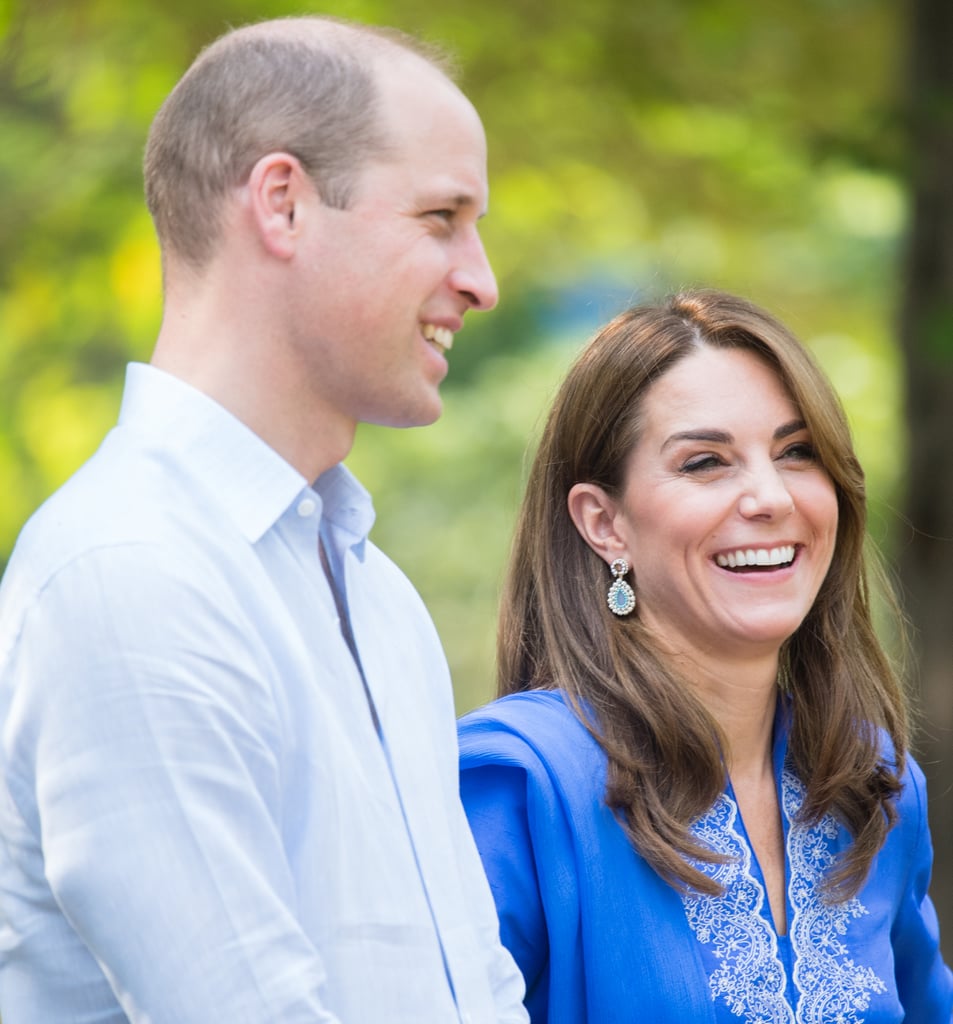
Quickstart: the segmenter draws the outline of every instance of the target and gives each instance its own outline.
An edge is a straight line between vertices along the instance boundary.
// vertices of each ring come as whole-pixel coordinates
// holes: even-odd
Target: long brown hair
[[[721,291],[703,290],[680,293],[662,304],[637,306],[615,318],[583,349],[558,392],[534,459],[518,521],[502,600],[498,639],[498,695],[536,688],[562,688],[609,757],[606,797],[638,852],[674,887],[716,894],[720,888],[688,861],[718,859],[693,840],[689,827],[722,793],[726,781],[721,736],[712,715],[661,655],[637,614],[620,620],[606,607],[607,567],[578,534],[566,508],[569,489],[578,482],[596,483],[612,496],[621,495],[624,465],[639,436],[643,400],[648,388],[680,360],[703,346],[751,349],[774,368],[810,429],[817,456],[832,479],[838,499],[839,521],[832,564],[806,620],[782,647],[779,684],[790,693],[793,717],[788,754],[807,791],[801,818],[811,823],[832,812],[849,830],[855,840],[826,883],[832,895],[843,899],[858,891],[896,816],[892,798],[898,793],[908,740],[907,714],[902,687],[874,632],[867,576],[877,565],[865,559],[866,496],[863,472],[854,453],[848,423],[836,393],[807,350],[784,325],[753,304]],[[892,755],[882,749],[880,729],[885,729],[893,743]]]

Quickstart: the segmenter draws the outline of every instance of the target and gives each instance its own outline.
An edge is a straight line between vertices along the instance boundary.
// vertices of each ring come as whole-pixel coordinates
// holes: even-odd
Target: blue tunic
[[[787,760],[787,717],[780,713],[775,731],[774,760],[785,835],[788,932],[781,937],[773,926],[764,883],[730,787],[692,827],[696,837],[733,858],[728,864],[696,865],[716,877],[726,890],[721,898],[678,894],[635,852],[605,801],[606,755],[557,692],[535,691],[506,697],[465,717],[460,724],[462,796],[498,906],[503,941],[514,955],[527,981],[527,1005],[534,1024],[688,1024],[948,1024],[953,1013],[953,976],[940,957],[936,914],[927,893],[932,861],[923,776],[918,766],[909,760],[898,805],[899,817],[857,897],[834,905],[823,901],[819,888],[826,869],[851,840],[846,830],[830,816],[810,828],[794,821],[805,790]]]

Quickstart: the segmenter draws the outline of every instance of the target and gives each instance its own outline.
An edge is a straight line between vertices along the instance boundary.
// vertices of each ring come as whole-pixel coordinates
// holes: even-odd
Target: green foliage
[[[454,350],[443,422],[420,432],[361,431],[351,463],[374,494],[380,514],[374,536],[404,567],[430,604],[448,649],[462,709],[490,695],[496,593],[521,484],[524,451],[567,359],[593,328],[629,301],[683,284],[712,283],[741,291],[773,309],[813,345],[845,397],[887,530],[902,449],[897,357],[892,332],[894,262],[907,208],[898,170],[905,156],[896,113],[900,59],[899,8],[885,0],[791,0],[760,6],[736,0],[596,0],[572,5],[534,0],[328,0],[321,11],[401,27],[447,45],[460,58],[464,86],[484,116],[491,149],[491,210],[484,236],[504,294],[498,312],[471,320]],[[158,253],[142,203],[139,164],[147,127],[158,105],[199,47],[232,23],[319,8],[283,0],[139,0],[8,0],[0,5],[0,479],[0,567],[28,513],[90,453],[115,416],[125,361],[147,358],[161,315]]]
[[[924,316],[921,351],[928,365],[935,367],[938,372],[948,372],[953,365],[953,297],[943,296]]]

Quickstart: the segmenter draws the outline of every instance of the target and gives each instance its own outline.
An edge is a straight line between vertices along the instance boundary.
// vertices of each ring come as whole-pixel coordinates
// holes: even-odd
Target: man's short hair
[[[219,239],[223,202],[229,190],[242,185],[259,159],[271,152],[287,152],[299,160],[326,204],[344,209],[349,204],[358,173],[370,159],[387,151],[387,126],[379,120],[378,71],[379,62],[402,52],[417,55],[451,78],[452,66],[442,52],[396,30],[360,25],[325,17],[302,17],[251,24],[225,34],[202,51],[162,105],[153,122],[146,147],[144,165],[146,200],[164,251],[198,270],[207,263]]]

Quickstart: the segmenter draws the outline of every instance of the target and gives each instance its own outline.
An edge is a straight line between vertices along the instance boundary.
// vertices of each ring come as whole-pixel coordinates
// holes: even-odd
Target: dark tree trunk
[[[936,856],[932,891],[939,913],[946,959],[953,963],[953,3],[949,0],[911,0],[912,19],[909,105],[912,211],[899,330],[906,364],[906,414],[910,432],[906,500],[906,527],[900,539],[899,562],[906,609],[914,628],[913,639],[923,713],[916,749],[929,779],[930,815]]]

